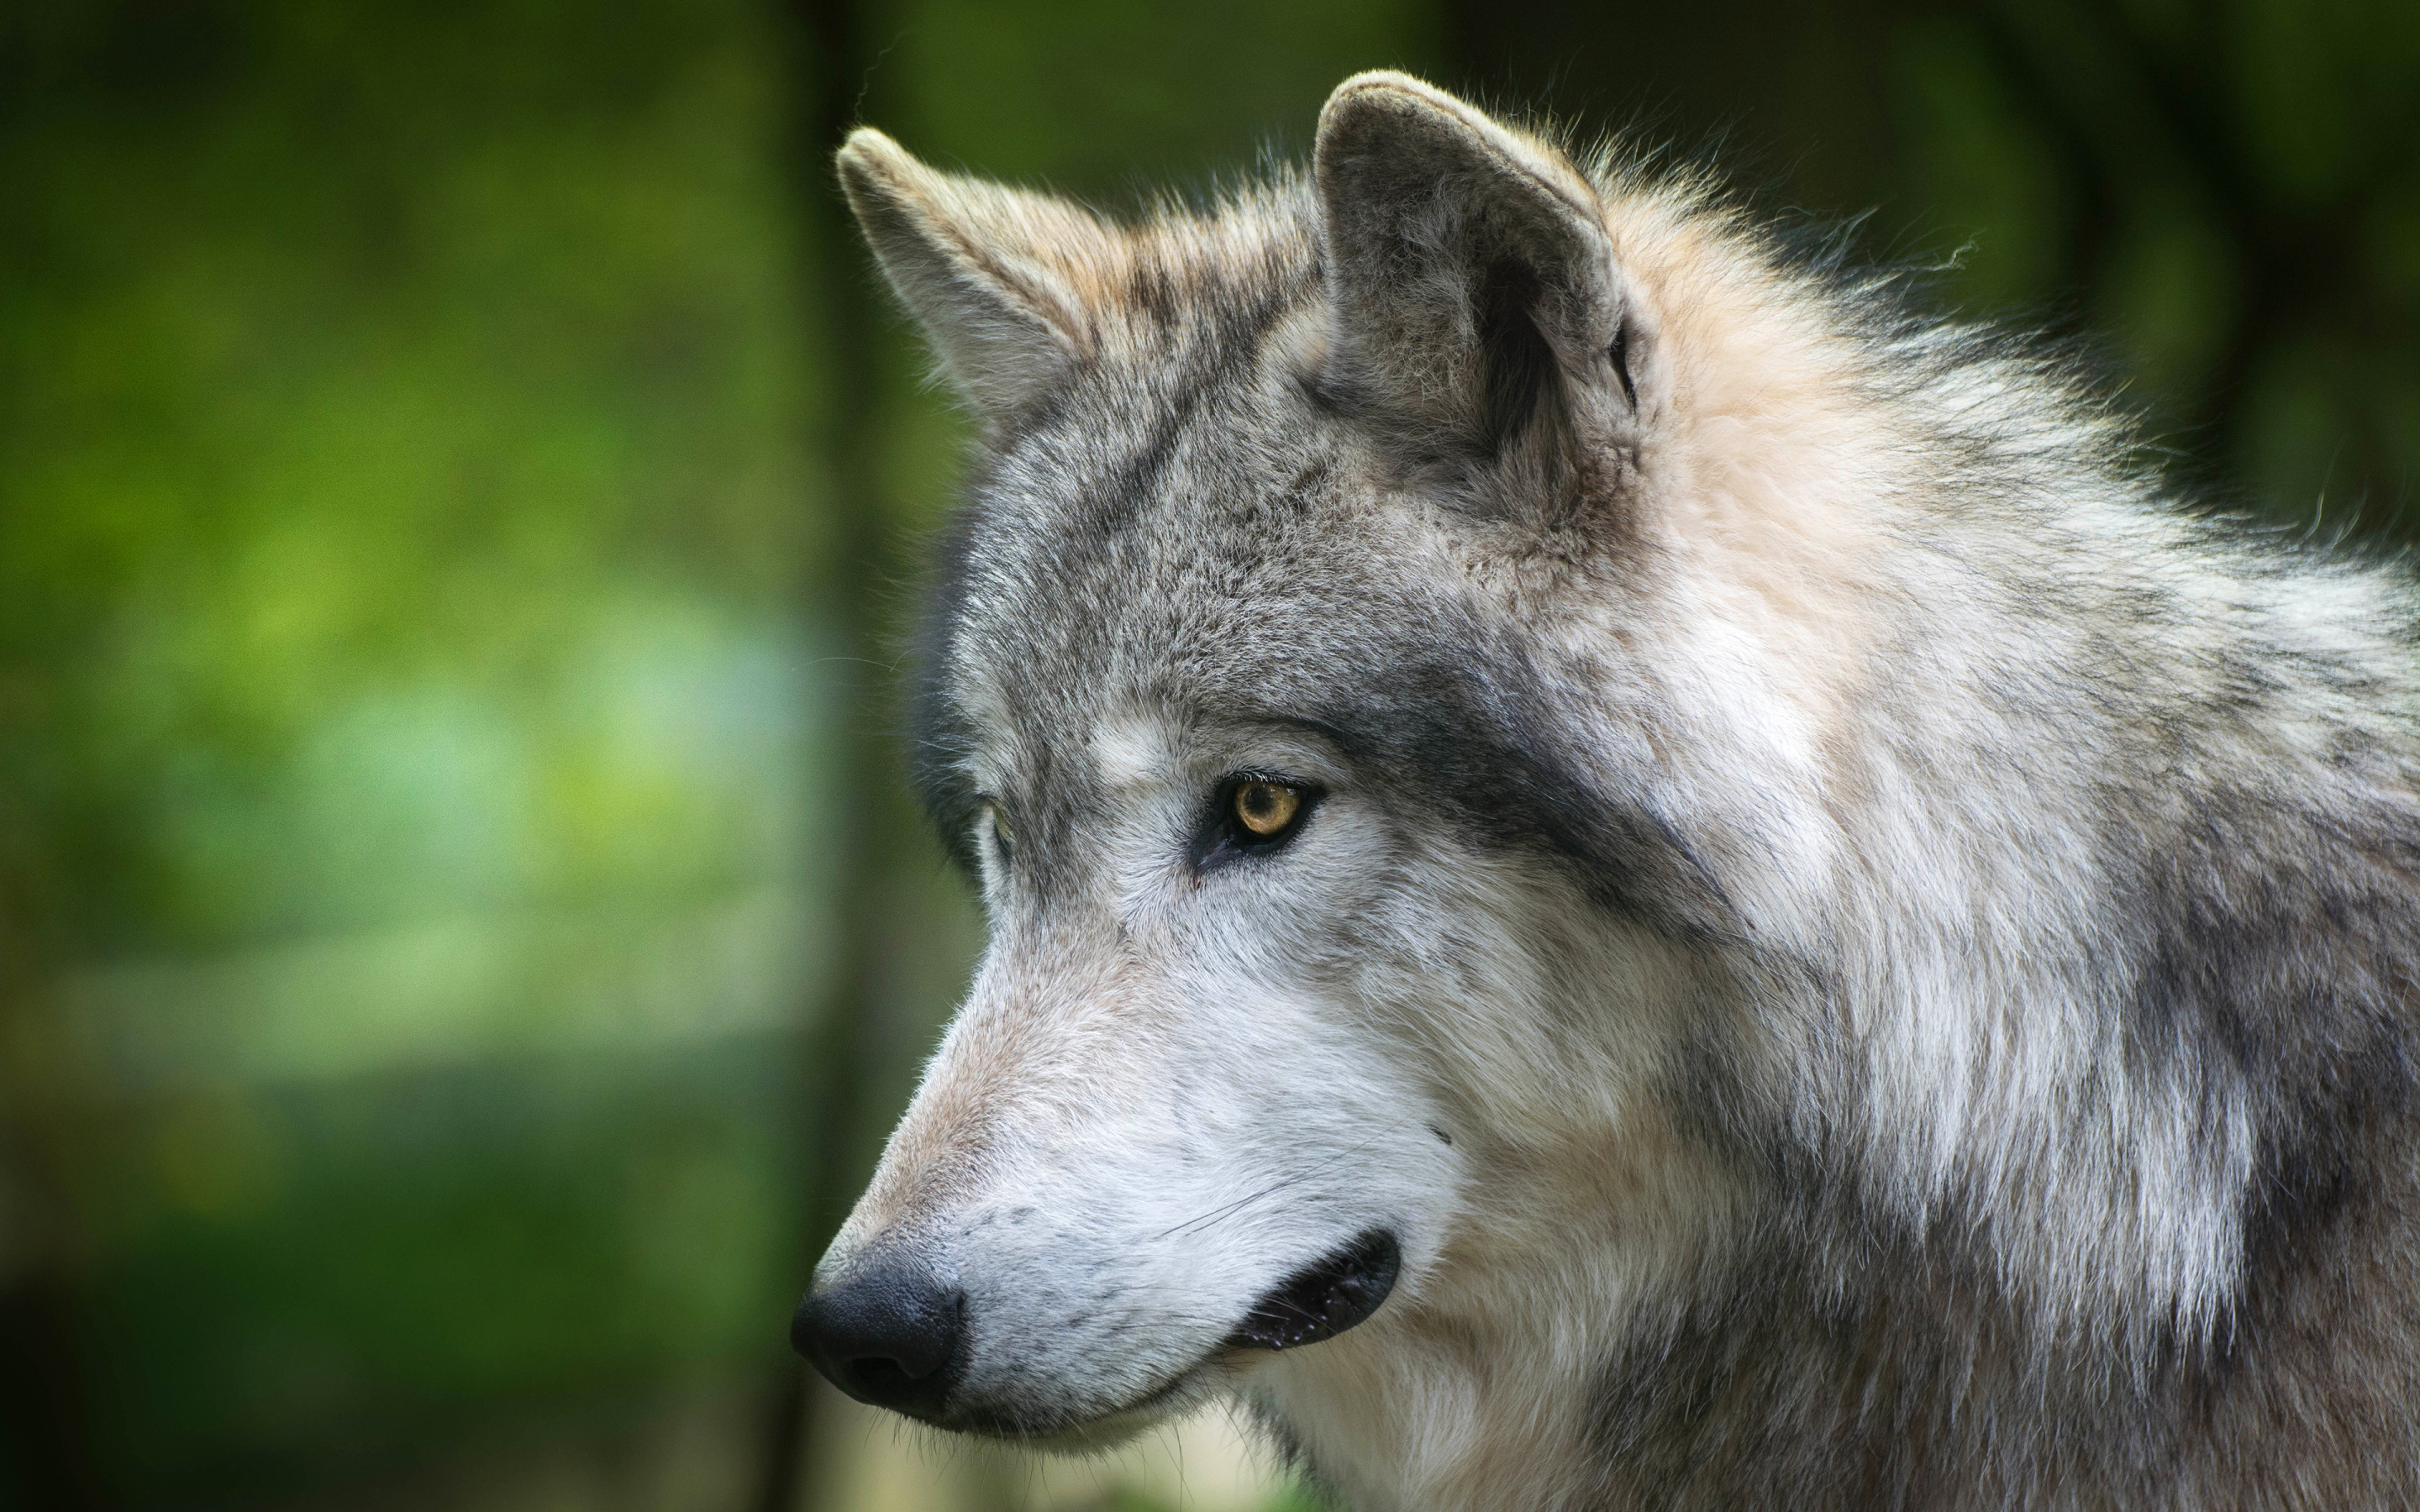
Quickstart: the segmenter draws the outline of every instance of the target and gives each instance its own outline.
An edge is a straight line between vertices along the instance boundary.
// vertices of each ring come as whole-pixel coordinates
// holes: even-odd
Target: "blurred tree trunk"
[[[23,1265],[0,1286],[0,1414],[5,1414],[13,1488],[0,1478],[0,1499],[13,1491],[32,1512],[99,1512],[112,1504],[94,1457],[84,1357],[79,1332],[79,1292],[73,1273],[64,1264],[47,1261]],[[23,1200],[23,1187],[12,1180],[9,1200]]]
[[[862,0],[782,0],[781,29],[789,62],[791,111],[785,173],[799,201],[807,304],[822,335],[826,402],[810,441],[824,461],[827,507],[820,565],[801,586],[809,619],[828,622],[840,643],[839,737],[829,777],[827,861],[832,903],[830,946],[805,1039],[801,1083],[809,1115],[802,1254],[811,1266],[834,1236],[862,1178],[863,1087],[882,995],[884,908],[894,893],[884,865],[899,828],[898,760],[890,741],[880,590],[900,577],[900,555],[884,491],[876,413],[875,316],[863,265],[831,165],[832,154],[855,121],[875,61],[866,38]],[[756,1499],[760,1512],[792,1512],[830,1483],[828,1434],[818,1437],[820,1383],[798,1359],[788,1358],[768,1403]]]
[[[36,880],[40,873],[28,824],[0,837],[0,1505],[21,1504],[39,1512],[99,1512],[112,1504],[95,1453],[80,1313],[81,1281],[72,1214],[54,1177],[64,1134],[55,1082],[36,1064],[53,965]],[[0,825],[26,816],[0,811]]]

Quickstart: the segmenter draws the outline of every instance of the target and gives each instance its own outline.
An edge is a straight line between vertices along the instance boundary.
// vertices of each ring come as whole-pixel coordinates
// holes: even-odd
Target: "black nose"
[[[845,1394],[863,1402],[922,1416],[938,1410],[962,1365],[964,1292],[939,1284],[925,1268],[903,1257],[876,1257],[853,1267],[845,1280],[809,1292],[794,1316],[790,1335],[794,1348]]]

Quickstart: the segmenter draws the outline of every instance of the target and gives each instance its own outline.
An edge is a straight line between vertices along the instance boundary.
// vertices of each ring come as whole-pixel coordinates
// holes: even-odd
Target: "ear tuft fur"
[[[928,334],[952,383],[995,424],[1026,408],[1071,375],[1094,347],[1094,321],[1084,292],[1109,285],[1104,273],[1119,257],[1114,235],[1091,214],[1064,200],[935,170],[880,131],[861,127],[837,153],[836,167],[848,201],[891,285]]]

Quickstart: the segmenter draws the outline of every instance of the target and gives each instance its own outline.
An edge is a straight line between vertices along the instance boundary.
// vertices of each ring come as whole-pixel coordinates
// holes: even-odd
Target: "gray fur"
[[[2406,574],[2186,514],[2132,463],[2126,429],[2051,362],[1983,332],[1907,316],[1889,285],[1797,268],[1702,188],[1589,165],[1399,74],[1349,80],[1323,116],[1315,171],[1134,225],[933,172],[869,131],[842,154],[843,177],[886,269],[986,424],[934,612],[916,746],[920,786],[995,922],[985,970],[858,1213],[822,1266],[825,1285],[882,1246],[910,1244],[965,1288],[974,1363],[939,1423],[1078,1443],[1233,1394],[1357,1507],[2345,1507],[2420,1504],[2420,1257],[2410,1041],[2420,996],[2420,619]],[[1405,1277],[1377,1318],[1338,1339],[1274,1356],[1218,1344],[1244,1306],[1291,1268],[1373,1222],[1401,1230]],[[1328,791],[1292,850],[1203,874],[1187,846],[1222,774],[1272,768]]]

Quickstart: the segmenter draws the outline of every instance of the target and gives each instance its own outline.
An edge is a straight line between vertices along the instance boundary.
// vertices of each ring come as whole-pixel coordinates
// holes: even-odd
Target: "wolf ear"
[[[1565,498],[1606,465],[1622,467],[1637,447],[1652,358],[1647,323],[1619,267],[1594,189],[1559,153],[1505,129],[1465,102],[1403,74],[1373,71],[1348,80],[1332,94],[1320,117],[1315,162],[1333,330],[1327,379],[1342,398],[1376,409],[1435,460],[1523,465],[1532,475],[1504,491],[1535,498],[1541,484]]]
[[[1112,285],[1107,275],[1118,260],[1116,240],[1095,218],[1063,200],[932,169],[878,131],[859,128],[837,153],[837,169],[849,204],[891,285],[925,331],[954,384],[993,424],[1012,415],[1066,378],[1092,353],[1095,323],[1082,291]]]

